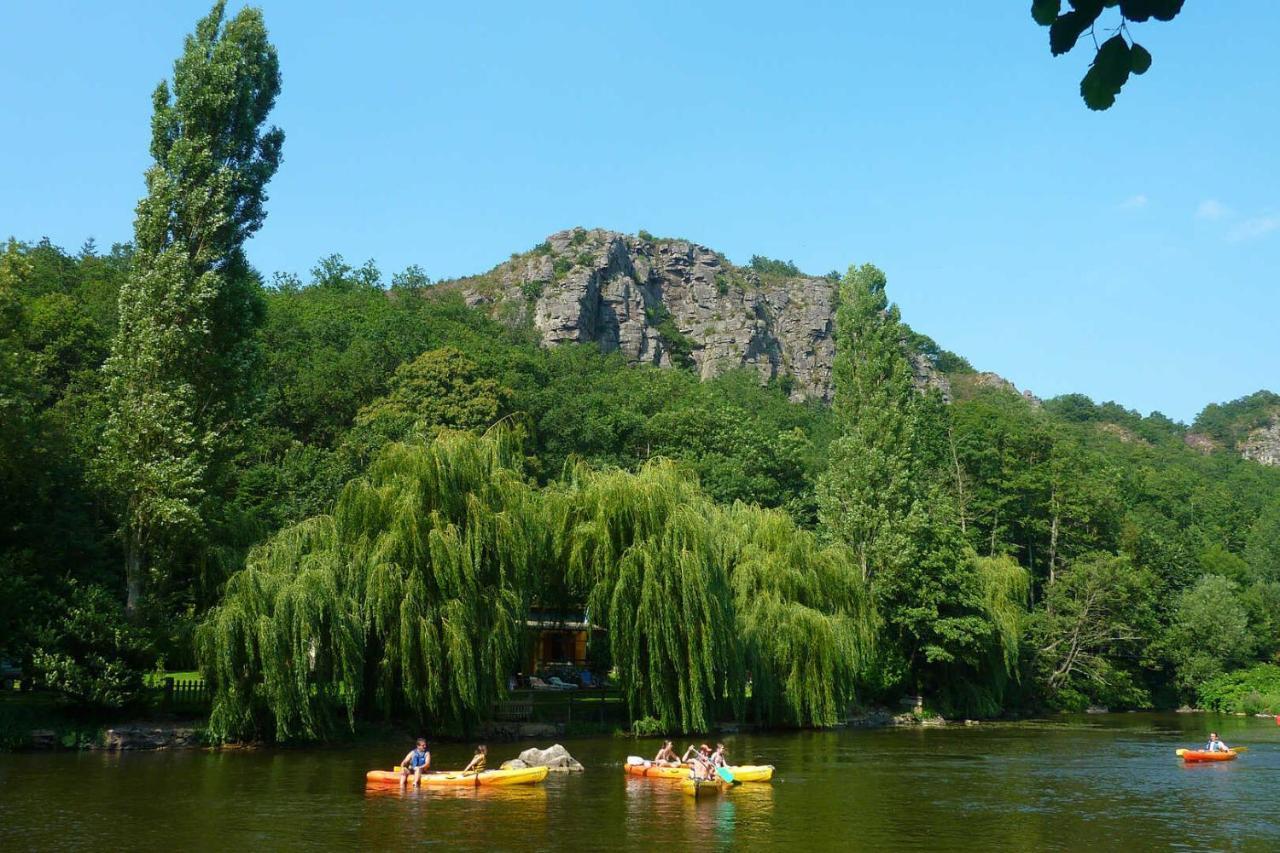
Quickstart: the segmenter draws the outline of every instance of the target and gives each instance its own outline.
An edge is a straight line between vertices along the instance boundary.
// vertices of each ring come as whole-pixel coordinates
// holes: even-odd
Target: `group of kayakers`
[[[717,768],[728,767],[725,744],[718,742],[714,751],[705,742],[698,747],[690,743],[682,757],[676,758],[673,741],[667,739],[652,761],[656,766],[675,767],[687,765],[691,768],[691,776],[696,779],[716,779]]]
[[[431,755],[425,738],[419,737],[416,741],[415,747],[407,754],[400,764],[400,785],[405,786],[411,777],[415,786],[420,786],[422,774],[429,771],[431,760]],[[476,747],[474,755],[462,772],[467,773],[480,773],[486,771],[487,753],[487,745],[481,744]]]

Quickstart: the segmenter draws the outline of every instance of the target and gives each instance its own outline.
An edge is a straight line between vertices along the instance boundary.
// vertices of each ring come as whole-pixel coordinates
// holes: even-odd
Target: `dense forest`
[[[308,274],[261,278],[242,250],[265,216],[265,186],[279,164],[284,134],[264,126],[280,84],[275,55],[256,9],[223,22],[221,3],[199,26],[157,98],[151,168],[132,243],[103,252],[90,241],[74,254],[47,242],[9,241],[0,255],[0,654],[30,680],[87,707],[123,708],[138,700],[147,671],[199,667],[215,689],[212,731],[228,737],[327,738],[362,718],[393,716],[461,732],[485,718],[521,654],[523,622],[532,608],[585,608],[605,631],[589,653],[618,680],[631,715],[667,730],[700,731],[730,717],[788,726],[833,725],[849,710],[921,692],[932,709],[952,716],[1049,709],[1168,707],[1188,703],[1229,710],[1280,710],[1280,472],[1232,453],[1235,440],[1274,415],[1280,398],[1265,392],[1205,410],[1193,427],[1075,394],[1039,402],[990,381],[904,324],[876,267],[852,266],[840,281],[834,403],[798,403],[746,371],[702,381],[689,369],[634,366],[591,345],[540,346],[532,328],[493,320],[415,266],[393,276],[330,255]],[[950,377],[954,400],[916,389],[907,349],[921,351]],[[1187,445],[1191,431],[1213,437],[1217,451]]]

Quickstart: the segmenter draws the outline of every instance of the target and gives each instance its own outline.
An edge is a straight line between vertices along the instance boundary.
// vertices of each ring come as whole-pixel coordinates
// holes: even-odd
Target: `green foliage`
[[[773,259],[760,255],[753,255],[749,263],[750,268],[763,277],[782,278],[788,278],[802,276],[803,274],[793,262]]]
[[[397,368],[388,394],[362,409],[356,416],[354,429],[348,434],[346,445],[356,450],[358,456],[366,461],[379,449],[388,443],[418,437],[429,439],[442,429],[482,431],[494,424],[506,413],[512,394],[511,390],[482,375],[476,363],[454,348],[447,347],[428,351]]]
[[[33,668],[38,684],[63,694],[83,707],[121,709],[137,704],[142,696],[144,673],[153,659],[153,653],[142,631],[128,622],[118,600],[104,588],[95,585],[73,587],[61,613],[42,634],[40,645],[33,653]]]
[[[692,352],[696,343],[680,330],[670,312],[662,302],[655,302],[645,306],[646,317],[649,323],[655,328],[669,355],[672,363],[680,367],[689,368],[694,366]]]
[[[536,302],[543,294],[546,282],[541,280],[532,280],[522,283],[521,287],[521,291],[526,300],[532,302]]]
[[[1030,634],[1035,645],[1035,674],[1047,701],[1057,707],[1079,710],[1093,704],[1111,707],[1145,707],[1150,705],[1150,695],[1141,682],[1139,668],[1142,652],[1157,631],[1156,600],[1157,582],[1151,574],[1123,558],[1105,554],[1089,554],[1073,562],[1045,591],[1044,608],[1034,615]]]
[[[553,274],[556,281],[562,281],[573,268],[573,261],[565,256],[558,256],[553,263]]]
[[[1263,390],[1224,404],[1210,404],[1198,415],[1193,425],[1194,431],[1207,434],[1224,446],[1233,447],[1251,431],[1268,425],[1280,412],[1280,395]]]
[[[652,243],[656,241],[656,239],[653,234],[644,229],[640,229],[637,233],[638,240],[648,243]]]
[[[1006,630],[1011,620],[996,591],[1017,592],[1018,585],[984,580],[959,523],[962,517],[943,472],[946,414],[936,397],[917,394],[902,343],[906,336],[896,307],[888,304],[883,273],[869,265],[850,269],[842,284],[836,322],[837,353],[833,369],[835,388],[834,408],[844,433],[830,445],[829,467],[818,483],[819,519],[828,537],[852,548],[861,577],[870,582],[885,623],[890,668],[914,680],[912,687],[947,691],[946,703],[953,708],[989,714],[999,703],[988,685],[1007,679],[1017,646]],[[999,647],[1009,641],[1015,651],[1006,655]]]
[[[1133,41],[1128,31],[1129,22],[1145,22],[1151,19],[1170,21],[1182,11],[1183,0],[1072,0],[1070,10],[1063,13],[1061,0],[1033,0],[1031,14],[1036,23],[1049,29],[1049,42],[1052,55],[1057,56],[1070,52],[1084,34],[1095,34],[1104,8],[1119,6],[1119,26],[1105,29],[1117,33],[1098,46],[1093,62],[1081,82],[1080,91],[1087,106],[1093,110],[1104,110],[1109,108],[1131,73],[1142,75],[1151,67],[1152,57],[1147,50]]]
[[[1249,668],[1214,676],[1198,686],[1199,707],[1224,713],[1280,714],[1280,664],[1258,664]]]
[[[466,732],[504,691],[504,680],[519,649],[520,629],[533,587],[531,572],[547,547],[547,533],[532,494],[512,466],[520,451],[501,431],[490,439],[446,431],[428,445],[391,445],[364,476],[347,485],[331,516],[318,516],[283,531],[251,555],[244,569],[229,580],[223,602],[210,613],[196,636],[202,669],[216,690],[210,728],[220,737],[273,732],[278,740],[321,737],[333,732],[337,711],[344,711],[350,725],[361,702],[387,713],[406,712],[439,731]]]
[[[1178,686],[1187,691],[1223,672],[1247,662],[1255,646],[1247,612],[1238,596],[1236,584],[1224,577],[1206,574],[1194,586],[1184,590],[1175,601],[1173,618],[1164,641],[1168,654],[1176,668]]]
[[[254,356],[251,336],[261,317],[260,288],[243,255],[243,244],[264,222],[265,186],[279,165],[283,132],[261,129],[281,87],[278,62],[258,9],[246,8],[224,24],[224,3],[218,2],[186,41],[184,52],[175,64],[173,85],[163,81],[154,92],[151,151],[155,163],[146,173],[147,195],[137,207],[134,267],[120,294],[118,328],[106,366],[110,411],[99,468],[103,482],[118,500],[122,517],[129,610],[138,610],[149,573],[164,573],[162,556],[205,534],[205,500],[214,481],[227,439],[246,402]]]

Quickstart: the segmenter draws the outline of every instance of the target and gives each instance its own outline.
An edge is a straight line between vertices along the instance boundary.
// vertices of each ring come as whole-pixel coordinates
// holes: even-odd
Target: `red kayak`
[[[1199,762],[1213,762],[1230,761],[1237,758],[1237,754],[1234,750],[1222,751],[1214,751],[1179,749],[1176,753],[1186,762],[1190,763]]]

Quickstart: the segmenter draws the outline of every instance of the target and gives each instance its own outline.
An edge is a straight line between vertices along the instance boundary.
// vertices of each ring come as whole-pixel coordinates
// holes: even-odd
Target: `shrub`
[[[102,586],[75,587],[66,603],[64,615],[46,634],[33,655],[33,667],[39,682],[85,705],[101,708],[123,708],[137,703],[142,695],[144,674],[150,664],[151,650],[143,634],[127,622],[122,605]]]
[[[560,257],[555,260],[553,267],[554,275],[557,281],[562,280],[572,268],[573,264],[571,260],[565,257]]]
[[[546,282],[542,280],[525,281],[521,286],[521,290],[526,300],[531,301],[535,301],[542,296]]]
[[[635,720],[632,725],[632,734],[638,737],[650,737],[666,734],[665,728],[660,721],[650,716],[646,716]]]
[[[1256,713],[1280,714],[1280,664],[1259,664],[1252,667],[1221,674],[1204,681],[1198,689],[1199,705],[1205,709],[1228,713]]]
[[[656,239],[653,234],[644,229],[640,229],[637,234],[637,237],[642,241],[650,243],[654,242]]]

